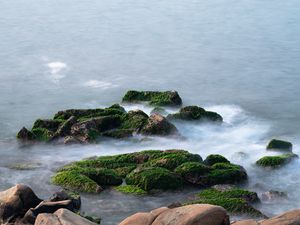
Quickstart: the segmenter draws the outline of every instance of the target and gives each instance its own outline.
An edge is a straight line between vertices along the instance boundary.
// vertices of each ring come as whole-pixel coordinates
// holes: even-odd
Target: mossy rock
[[[137,186],[133,185],[121,185],[117,187],[115,187],[115,191],[116,190],[120,192],[127,194],[142,195],[146,195],[147,193],[146,191]]]
[[[113,138],[120,139],[132,137],[133,135],[134,130],[130,129],[115,129],[117,130],[112,130],[101,133],[102,136]]]
[[[262,167],[265,167],[274,168],[282,166],[290,162],[292,159],[297,158],[298,158],[298,155],[291,153],[287,153],[289,154],[285,154],[277,156],[267,156],[263,157],[257,161],[256,160],[256,164]]]
[[[149,166],[154,167],[162,167],[171,170],[173,170],[180,165],[187,162],[202,162],[202,160],[201,156],[197,154],[193,154],[184,152],[173,152],[175,153],[170,152],[169,154],[166,154],[158,158],[152,160],[148,162]]]
[[[124,129],[127,130],[129,129],[137,132],[141,130],[143,126],[147,123],[148,117],[149,116],[142,111],[140,110],[132,110],[122,116],[122,123],[120,127],[120,129]]]
[[[64,121],[63,120],[55,119],[37,119],[34,123],[33,127],[31,128],[33,129],[37,129],[39,128],[49,130],[51,132],[55,132],[58,128]]]
[[[180,177],[176,174],[166,169],[158,167],[150,167],[146,168],[139,168],[133,171],[125,177],[126,184],[131,185],[135,185],[146,191],[149,191],[154,189],[167,190],[177,189],[182,187],[182,181]]]
[[[222,122],[223,120],[222,116],[215,112],[207,111],[203,108],[196,106],[187,106],[182,108],[181,107],[180,111],[174,114],[170,114],[166,117],[169,119],[185,120],[196,121],[194,120],[201,121],[205,121]]]
[[[74,171],[62,171],[57,173],[50,179],[53,184],[61,186],[67,189],[74,190],[82,192],[95,193],[99,193],[102,189],[97,183],[88,177]]]
[[[214,189],[208,189],[199,193],[196,200],[189,202],[185,203],[188,204],[211,204],[220,206],[226,209],[228,212],[240,214],[247,214],[253,216],[257,216],[259,217],[264,216],[260,211],[256,209],[247,201],[249,195],[250,196],[257,195],[256,193],[241,189],[234,189],[222,192]]]
[[[174,172],[178,174],[187,182],[191,184],[201,184],[201,179],[202,177],[207,175],[211,170],[211,168],[199,162],[187,162],[178,166],[174,171]]]
[[[281,140],[273,139],[268,143],[267,148],[267,150],[277,150],[288,151],[292,151],[292,148],[293,146],[291,142]]]
[[[167,113],[167,112],[164,108],[160,107],[155,107],[155,108],[151,110],[150,114],[159,113],[157,114],[166,115]]]
[[[34,128],[30,131],[34,134],[35,138],[35,140],[46,142],[50,141],[53,135],[53,132],[50,131],[45,128]]]
[[[122,179],[114,170],[106,168],[93,168],[73,166],[68,166],[70,167],[65,167],[60,170],[61,171],[72,171],[72,172],[87,176],[88,177],[97,183],[97,184],[105,186],[106,185],[119,185],[122,183]]]
[[[221,184],[232,184],[237,183],[243,181],[247,179],[247,174],[243,167],[237,165],[226,163],[217,163],[210,167],[213,169],[210,171],[206,177],[204,177],[202,182],[205,183],[210,186],[210,185]]]
[[[179,95],[176,91],[167,91],[163,92],[157,91],[139,91],[131,90],[127,92],[123,98],[123,102],[144,102],[144,101],[148,102],[152,105],[161,106],[177,106],[182,104],[182,100]]]
[[[211,166],[217,163],[230,163],[230,161],[226,159],[226,158],[221,155],[217,154],[212,154],[208,156],[207,156],[205,160],[204,159],[204,164]]]
[[[118,104],[113,104],[113,105],[107,108],[108,109],[116,109],[125,113],[127,111],[124,109],[125,108],[120,105]]]

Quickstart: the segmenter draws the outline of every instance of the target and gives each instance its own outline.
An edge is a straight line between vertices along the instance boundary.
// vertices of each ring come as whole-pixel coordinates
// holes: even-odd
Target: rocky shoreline
[[[248,176],[246,171],[242,166],[233,164],[223,156],[216,154],[208,156],[204,159],[199,155],[180,149],[170,149],[166,150],[147,150],[119,155],[94,157],[74,162],[59,168],[50,180],[52,184],[60,186],[65,189],[44,201],[37,197],[29,187],[22,185],[18,185],[6,191],[0,193],[0,219],[2,224],[55,224],[59,225],[68,224],[94,224],[100,220],[91,217],[83,218],[78,214],[80,207],[80,192],[98,194],[105,189],[112,188],[125,194],[144,195],[173,190],[179,191],[190,186],[199,188],[199,193],[191,199],[154,210],[148,213],[138,213],[122,221],[119,225],[142,224],[176,224],[180,225],[191,224],[226,225],[231,223],[228,214],[243,214],[253,218],[260,218],[261,220],[242,221],[233,223],[237,225],[268,224],[297,224],[300,220],[300,213],[295,211],[279,218],[267,219],[265,215],[254,207],[260,202],[258,195],[254,192],[239,188],[240,184],[247,182]],[[121,101],[126,104],[144,102],[151,106],[155,107],[149,116],[141,110],[132,110],[127,112],[121,105],[115,104],[107,108],[87,109],[70,109],[57,112],[52,119],[37,119],[31,129],[23,128],[18,132],[17,137],[21,144],[32,145],[37,143],[58,144],[81,144],[100,143],[108,139],[126,139],[138,136],[161,136],[176,139],[185,137],[177,129],[174,122],[188,123],[213,123],[217,126],[222,126],[223,120],[222,116],[216,112],[208,111],[198,106],[182,106],[182,99],[176,91],[159,92],[155,91],[128,91]],[[252,164],[267,170],[278,169],[299,157],[292,152],[293,145],[289,142],[272,138],[265,149],[269,152],[276,152],[276,155],[266,155]],[[268,198],[279,198],[280,192],[272,190],[261,197]],[[171,107],[175,113],[166,114],[164,107]]]

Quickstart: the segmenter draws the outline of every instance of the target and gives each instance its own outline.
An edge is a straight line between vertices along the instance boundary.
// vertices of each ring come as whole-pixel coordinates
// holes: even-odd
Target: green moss
[[[170,106],[181,105],[182,101],[180,97],[177,92],[173,91],[167,91],[163,92],[155,91],[137,91],[131,90],[127,92],[123,98],[124,103],[125,102],[131,102],[148,101],[151,105],[162,106]]]
[[[292,147],[292,143],[287,141],[280,140],[274,139],[272,139],[267,146],[267,149],[270,150],[270,149],[277,150],[282,150],[291,151],[293,146]]]
[[[125,107],[123,107],[118,104],[113,104],[113,105],[107,108],[108,109],[116,109],[125,113],[127,111],[123,108]]]
[[[35,128],[31,131],[34,135],[36,140],[41,141],[42,141],[46,142],[50,140],[53,135],[53,133],[45,128]]]
[[[209,121],[222,122],[223,120],[222,116],[215,112],[206,111],[206,110],[200,107],[196,106],[188,106],[181,108],[180,111],[174,114],[171,114],[166,118],[171,119],[190,120],[195,120],[204,121],[208,120]]]
[[[212,166],[212,170],[208,173],[207,177],[204,178],[205,182],[203,182],[208,184],[206,185],[223,184],[227,184],[236,183],[247,179],[247,175],[244,169],[241,167],[237,165],[225,163],[217,163]]]
[[[73,171],[61,171],[63,172],[59,172],[56,174],[51,178],[51,182],[56,185],[59,185],[65,188],[84,192],[95,193],[100,192],[101,188],[97,183],[88,177],[86,176]]]
[[[136,168],[136,165],[130,165],[132,166],[120,167],[114,169],[114,170],[118,176],[123,177],[121,178],[125,178],[127,174],[128,174]]]
[[[148,118],[148,115],[144,113],[144,112],[140,110],[135,110],[137,111],[130,111],[126,114],[122,116],[122,123],[120,127],[120,129],[124,129],[126,130],[130,129],[135,131],[139,131],[147,122]]]
[[[175,168],[184,163],[189,162],[202,162],[202,157],[196,154],[193,154],[185,152],[170,152],[169,154],[165,154],[162,156],[157,158],[150,161],[149,162],[148,164],[153,167],[162,167],[171,170],[175,169]]]
[[[228,211],[232,213],[243,213],[248,214],[254,216],[262,216],[262,213],[249,204],[249,202],[245,199],[249,198],[247,196],[257,195],[256,193],[241,189],[234,189],[227,191],[223,191],[223,192],[212,189],[208,189],[201,192],[197,195],[198,198],[191,202],[186,203],[189,204],[211,204],[220,206],[224,208]]]
[[[210,172],[211,170],[211,168],[199,162],[187,162],[182,164],[175,169],[175,172],[185,178],[190,177],[197,177],[201,175],[204,175]]]
[[[181,187],[182,187],[182,182],[180,177],[168,170],[163,168],[155,167],[157,168],[155,168],[151,167],[147,168],[136,169],[126,176],[125,180],[128,185],[135,185],[141,188],[146,191],[149,191],[153,189],[162,189],[160,190],[177,189]]]
[[[37,119],[34,123],[33,127],[31,128],[33,129],[37,129],[39,128],[46,129],[52,132],[55,132],[58,128],[64,121],[65,120],[56,119],[50,120],[52,119]]]
[[[128,194],[143,195],[147,194],[147,192],[137,186],[133,185],[120,185],[122,186],[115,187],[115,191],[116,190],[120,192]]]
[[[216,163],[229,163],[231,162],[224,157],[220,155],[216,154],[212,154],[208,156],[207,157],[204,161],[204,164],[209,165],[210,165],[210,166],[215,164]]]
[[[257,161],[256,162],[257,165],[264,167],[270,167],[272,168],[279,167],[286,164],[292,160],[293,158],[297,158],[298,156],[296,154],[290,153],[288,154],[286,154],[278,156],[267,156],[263,157]]]

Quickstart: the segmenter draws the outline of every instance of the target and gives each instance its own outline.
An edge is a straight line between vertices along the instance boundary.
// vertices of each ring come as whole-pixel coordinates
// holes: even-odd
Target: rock
[[[146,125],[142,128],[141,133],[145,135],[158,135],[163,136],[170,135],[174,135],[178,134],[178,132],[177,128],[164,117],[160,115],[155,113],[156,114],[152,114],[149,118]]]
[[[49,199],[49,201],[54,202],[67,200],[71,200],[73,206],[72,206],[75,210],[79,210],[81,206],[81,199],[80,195],[74,192],[66,192],[65,190],[61,190],[54,193]]]
[[[158,168],[153,167],[139,168],[133,171],[129,174],[126,176],[125,180],[127,184],[131,185],[135,185],[146,191],[149,191],[155,189],[165,190],[172,189],[177,189],[181,187],[182,187],[182,181],[180,177],[174,173],[166,169],[158,167],[156,167]]]
[[[33,209],[31,209],[33,213],[33,214],[37,216],[38,214],[45,213],[53,213],[59,209],[63,208],[67,209],[71,211],[74,211],[75,209],[72,200],[63,200],[61,201],[54,201],[56,202],[48,201],[43,201],[37,206]]]
[[[295,209],[297,210],[290,211],[278,216],[259,222],[260,225],[299,225],[300,223],[300,211],[299,209]]]
[[[257,221],[253,220],[243,220],[245,221],[240,221],[234,222],[230,225],[259,225],[259,223]]]
[[[66,121],[61,124],[54,134],[52,138],[52,140],[54,140],[58,138],[63,137],[70,135],[71,131],[71,127],[77,122],[77,120],[75,116],[71,116],[71,117],[66,120]]]
[[[195,205],[189,205],[172,209],[167,210],[161,213],[154,221],[151,225],[174,225],[176,224],[185,225],[229,225],[229,218],[225,210],[221,207],[205,204],[197,204]]]
[[[275,139],[272,139],[268,144],[267,146],[267,150],[272,150],[287,151],[291,152],[293,146],[291,142]]]
[[[66,136],[64,139],[64,144],[71,144],[69,145],[73,144],[77,144],[81,143],[80,140],[79,140],[76,138],[72,136]]]
[[[272,190],[262,193],[261,198],[264,201],[271,201],[278,200],[287,199],[288,196],[287,195],[285,192],[275,191],[276,190]]]
[[[35,140],[36,137],[35,136],[32,132],[28,130],[24,127],[18,132],[17,137],[17,138],[23,141],[31,141]]]
[[[20,184],[17,184],[17,185],[5,191],[0,192],[0,222],[2,223],[11,222],[19,218],[23,217],[28,210],[37,206],[41,201],[28,186]]]
[[[90,221],[66,209],[59,209],[53,214],[46,214],[48,213],[39,214],[34,224],[35,225],[96,225],[96,223]]]
[[[60,222],[60,221],[57,216],[49,213],[43,213],[38,215],[34,224],[37,225],[63,225]]]
[[[260,159],[257,162],[256,160],[256,165],[263,167],[273,168],[277,168],[286,164],[292,161],[293,159],[298,158],[298,155],[291,153],[287,153],[289,154],[285,154],[277,156],[265,156]]]
[[[131,90],[127,92],[123,98],[123,102],[135,102],[146,101],[150,103],[151,105],[162,106],[178,106],[182,104],[182,100],[179,95],[176,91],[167,91],[163,92],[155,91],[137,91]]]
[[[211,187],[216,190],[221,192],[228,191],[232,190],[233,189],[237,187],[235,185],[225,184],[217,184],[219,185],[215,185]]]
[[[62,122],[61,120],[51,119],[37,119],[34,123],[34,124],[32,129],[37,129],[39,128],[49,130],[49,131],[54,133],[58,128]]]
[[[224,157],[220,155],[216,154],[212,154],[208,156],[207,157],[204,161],[204,164],[211,166],[217,163],[229,163],[231,162]]]
[[[151,225],[155,218],[155,216],[150,213],[145,213],[139,212],[141,213],[137,213],[129,217],[122,221],[119,225]]]
[[[264,215],[259,211],[253,207],[250,203],[255,203],[260,200],[255,192],[251,192],[247,190],[235,188],[225,191],[220,191],[213,189],[206,189],[199,193],[197,195],[195,200],[185,203],[188,204],[208,204],[217,205],[225,208],[229,212],[239,214],[245,214],[258,217],[263,217]]]
[[[170,114],[166,117],[169,119],[173,119],[188,120],[192,121],[193,120],[201,121],[205,121],[222,122],[223,120],[222,116],[215,112],[206,111],[206,110],[200,107],[196,106],[187,106],[182,108],[181,108],[179,112],[174,114]]]

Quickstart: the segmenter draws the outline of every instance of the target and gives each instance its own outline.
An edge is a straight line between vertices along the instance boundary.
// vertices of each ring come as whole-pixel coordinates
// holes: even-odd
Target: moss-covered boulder
[[[27,129],[28,128],[23,127],[17,134],[17,138],[20,140],[25,141],[33,141],[37,138],[36,137],[32,132]]]
[[[149,117],[148,116],[148,115],[141,110],[132,110],[122,116],[122,123],[120,127],[122,129],[131,130],[138,133],[146,124]]]
[[[152,105],[161,106],[177,106],[182,104],[182,100],[179,95],[176,91],[167,91],[163,92],[157,91],[139,91],[131,90],[127,92],[123,98],[123,102],[148,102]]]
[[[273,150],[286,151],[290,151],[291,153],[293,146],[291,142],[281,140],[273,139],[268,143],[267,148],[267,150]]]
[[[210,154],[212,155],[208,155],[204,161],[204,164],[211,166],[217,163],[230,163],[230,161],[226,159],[226,158],[221,155],[217,154]]]
[[[182,164],[175,169],[175,172],[181,176],[182,176],[185,181],[191,184],[195,184],[200,185],[202,184],[202,178],[207,176],[210,172],[212,169],[208,166],[204,165],[203,163],[197,162],[187,162]],[[203,185],[205,185],[204,182]]]
[[[102,187],[100,186],[94,181],[88,177],[79,173],[72,171],[61,171],[54,175],[51,179],[51,181],[53,184],[61,186],[67,189],[74,190],[82,192],[94,193],[98,193],[102,191]]]
[[[204,109],[200,107],[196,106],[188,106],[181,108],[180,111],[174,114],[170,114],[166,117],[171,120],[174,119],[195,121],[205,121],[222,122],[223,120],[222,116],[215,112],[207,111]]]
[[[165,190],[172,190],[177,189],[182,187],[182,181],[180,177],[175,173],[171,172],[171,171],[164,168],[158,167],[147,167],[145,168],[138,168],[136,169],[126,176],[125,180],[127,185],[135,185],[146,191],[150,191],[154,189]]]
[[[251,192],[247,190],[234,188],[230,190],[224,191],[220,191],[213,189],[208,189],[204,190],[197,195],[195,200],[185,203],[188,204],[209,204],[221,206],[231,213],[243,214],[247,214],[253,216],[257,216],[259,217],[264,216],[260,211],[254,208],[251,204],[258,200],[257,194],[255,192]],[[253,198],[254,195],[257,198]]]
[[[265,156],[258,160],[256,162],[257,165],[263,167],[273,168],[280,167],[288,163],[292,160],[299,157],[298,156],[298,155],[291,153],[287,153],[289,154],[285,154],[277,156]]]

